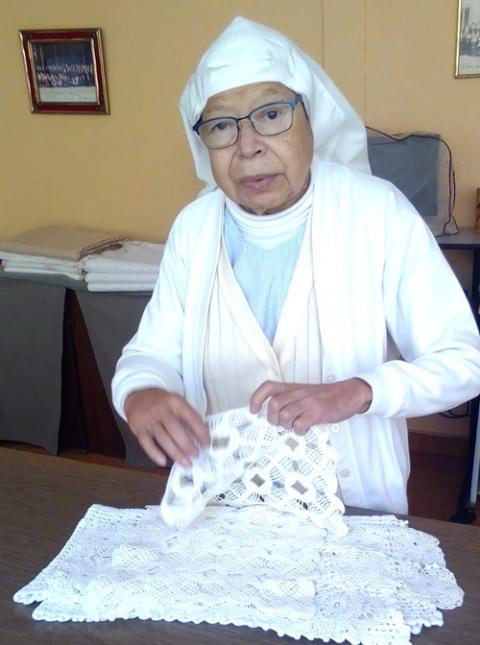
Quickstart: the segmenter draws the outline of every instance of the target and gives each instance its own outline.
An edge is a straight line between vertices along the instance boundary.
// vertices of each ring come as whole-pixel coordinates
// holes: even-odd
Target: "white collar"
[[[225,198],[227,210],[242,233],[245,241],[264,249],[271,249],[289,240],[306,221],[311,211],[313,200],[313,185],[311,181],[308,189],[298,201],[287,209],[274,214],[261,216],[251,214],[227,197]]]

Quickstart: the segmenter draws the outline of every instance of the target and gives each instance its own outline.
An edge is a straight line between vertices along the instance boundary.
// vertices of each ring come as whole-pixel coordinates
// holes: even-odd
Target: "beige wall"
[[[178,210],[198,192],[200,185],[194,175],[177,108],[178,97],[201,52],[235,15],[241,14],[273,26],[293,38],[327,70],[368,124],[394,132],[417,129],[441,132],[452,146],[457,174],[458,196],[456,214],[459,224],[472,225],[474,189],[480,182],[480,79],[453,79],[457,0],[81,0],[1,0],[0,5],[0,76],[2,80],[0,104],[0,237],[46,223],[68,223],[114,229],[145,239],[163,241]],[[110,116],[30,114],[18,36],[18,28],[101,27],[103,31],[111,112]]]

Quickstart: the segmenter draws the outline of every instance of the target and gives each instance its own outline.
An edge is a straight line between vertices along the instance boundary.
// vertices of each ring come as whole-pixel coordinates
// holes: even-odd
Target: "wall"
[[[201,187],[195,177],[177,109],[177,99],[200,54],[233,16],[241,14],[277,28],[293,38],[326,69],[368,124],[394,132],[417,129],[441,132],[452,147],[457,173],[458,194],[456,215],[460,225],[473,224],[474,189],[480,182],[480,133],[480,79],[453,79],[457,0],[215,0],[21,0],[2,0],[0,7],[0,69],[3,89],[0,105],[0,238],[37,225],[52,223],[74,223],[101,229],[109,228],[154,241],[164,241],[175,214]],[[30,114],[18,36],[18,28],[101,27],[103,31],[111,112],[110,116]]]

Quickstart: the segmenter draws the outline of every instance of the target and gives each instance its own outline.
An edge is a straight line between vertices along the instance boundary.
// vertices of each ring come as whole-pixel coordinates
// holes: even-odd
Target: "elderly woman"
[[[391,185],[369,175],[365,130],[360,120],[321,68],[282,34],[238,17],[205,53],[181,97],[181,111],[199,177],[208,184],[204,193],[178,215],[167,242],[157,284],[134,338],[125,346],[113,383],[114,404],[152,461],[165,466],[167,456],[187,466],[209,440],[204,415],[246,405],[255,413],[265,404],[269,422],[304,433],[314,424],[330,423],[339,425],[331,440],[339,454],[338,477],[343,500],[351,506],[407,513],[406,484],[409,472],[406,418],[445,410],[477,395],[480,389],[480,344],[474,320],[463,292],[429,231],[410,203]]]

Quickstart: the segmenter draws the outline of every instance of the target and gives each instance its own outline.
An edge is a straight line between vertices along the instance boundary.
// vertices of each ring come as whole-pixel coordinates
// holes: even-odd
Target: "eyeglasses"
[[[243,117],[228,116],[211,118],[204,121],[200,118],[192,129],[198,134],[205,145],[210,149],[221,149],[231,146],[239,139],[239,125],[240,121],[248,119],[257,133],[263,136],[273,136],[285,132],[293,125],[293,112],[297,104],[303,104],[302,98],[295,98],[276,101],[259,106]]]

